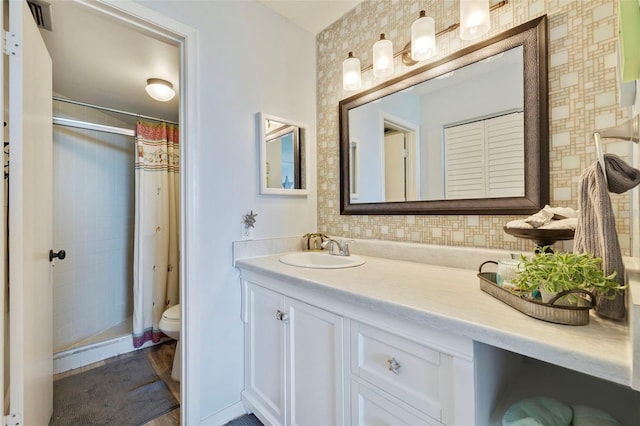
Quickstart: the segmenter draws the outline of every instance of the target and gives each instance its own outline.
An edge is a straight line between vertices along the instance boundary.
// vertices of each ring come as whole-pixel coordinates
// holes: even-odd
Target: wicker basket
[[[488,263],[498,264],[493,261],[488,261],[480,264],[478,276],[480,280],[480,289],[525,314],[534,318],[550,322],[567,325],[587,325],[589,322],[589,310],[595,306],[595,296],[590,292],[582,289],[570,290],[559,293],[547,303],[532,299],[519,295],[513,293],[496,285],[496,272],[482,272],[482,267]],[[588,295],[591,301],[590,306],[567,306],[553,305],[557,300],[566,295],[574,293],[580,293]]]

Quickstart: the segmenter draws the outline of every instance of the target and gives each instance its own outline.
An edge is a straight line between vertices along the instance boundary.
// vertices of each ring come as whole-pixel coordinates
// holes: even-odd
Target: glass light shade
[[[490,28],[490,13],[489,0],[460,0],[460,38],[464,40],[472,40],[480,37],[488,32]]]
[[[380,40],[373,45],[373,73],[376,78],[392,76],[394,70],[393,47],[391,41],[385,39],[384,33],[380,35]]]
[[[343,86],[344,90],[350,91],[357,90],[361,88],[361,69],[360,60],[354,57],[352,52],[349,52],[348,57],[343,63]]]
[[[425,16],[425,11],[420,11],[420,17],[411,25],[411,58],[416,61],[420,61],[428,59],[432,57],[436,54],[436,45],[435,22],[433,18]]]
[[[145,89],[149,96],[156,100],[163,102],[169,101],[175,96],[175,92],[171,83],[165,80],[155,78],[147,79],[147,85]]]

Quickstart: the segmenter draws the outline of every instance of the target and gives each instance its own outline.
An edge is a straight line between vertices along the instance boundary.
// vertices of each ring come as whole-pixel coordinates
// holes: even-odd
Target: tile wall
[[[132,312],[132,281],[134,189],[134,137],[53,125],[53,146],[53,215],[53,244],[56,249],[65,249],[68,257],[63,261],[57,261],[54,268],[53,315],[54,350],[58,351],[124,321]],[[54,116],[62,117],[132,129],[134,125],[89,108],[54,101]]]
[[[426,1],[368,0],[363,2],[317,36],[318,86],[317,98],[318,106],[318,221],[320,230],[329,234],[360,238],[514,250],[530,250],[533,246],[531,242],[519,240],[504,233],[501,226],[518,216],[451,215],[367,216],[341,216],[339,210],[339,155],[338,102],[355,93],[343,91],[341,81],[342,62],[350,50],[360,59],[363,67],[371,63],[371,47],[382,31],[394,42],[394,52],[409,41],[411,24],[423,8],[436,19],[436,32],[458,21],[458,1],[448,0]],[[617,2],[610,0],[509,0],[508,5],[492,12],[492,28],[486,38],[545,14],[548,18],[550,149],[550,205],[578,208],[578,182],[582,170],[595,161],[595,149],[590,135],[596,129],[610,127],[628,118],[629,110],[618,106],[616,58]],[[611,195],[623,254],[628,255],[631,247],[630,195]],[[473,42],[462,42],[458,30],[438,37],[438,55],[432,60],[437,60]],[[630,150],[629,142],[606,142],[606,151],[628,158]],[[373,81],[372,71],[363,74],[363,92],[382,81]],[[412,69],[397,61],[395,78]],[[570,249],[570,243],[565,243],[565,249]]]

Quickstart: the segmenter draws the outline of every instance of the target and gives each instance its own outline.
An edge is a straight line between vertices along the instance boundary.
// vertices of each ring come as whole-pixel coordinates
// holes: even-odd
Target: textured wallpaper
[[[533,242],[519,240],[504,233],[502,227],[506,222],[523,216],[449,215],[369,216],[339,215],[339,144],[338,101],[357,93],[343,91],[341,78],[342,62],[351,50],[364,67],[372,63],[372,45],[383,31],[393,43],[396,52],[410,40],[410,26],[423,8],[436,19],[436,32],[458,21],[458,0],[411,1],[369,0],[363,2],[317,36],[318,84],[318,149],[318,221],[321,232],[348,237],[515,250],[532,250]],[[492,28],[487,38],[542,15],[547,15],[548,36],[550,143],[550,205],[578,208],[578,182],[582,170],[596,160],[595,149],[591,135],[594,130],[613,126],[628,118],[628,108],[618,108],[616,56],[617,24],[617,2],[610,0],[509,0],[508,5],[491,12]],[[630,198],[629,193],[621,195],[611,194],[623,254],[628,255],[630,248]],[[394,78],[414,68],[439,59],[474,42],[461,41],[457,30],[438,37],[438,54],[433,58],[409,68],[396,59]],[[605,150],[628,159],[631,143],[622,141],[607,141]],[[372,71],[363,74],[363,91],[381,83],[373,80]],[[571,249],[571,242],[562,244],[563,249]]]

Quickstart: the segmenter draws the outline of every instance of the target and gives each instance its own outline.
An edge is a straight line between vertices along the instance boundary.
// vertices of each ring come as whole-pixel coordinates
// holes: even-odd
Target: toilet
[[[180,381],[181,371],[181,361],[180,338],[181,318],[180,303],[169,308],[163,312],[162,317],[159,323],[159,327],[162,332],[169,337],[174,339],[177,341],[173,364],[171,378],[177,381]]]

